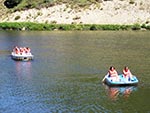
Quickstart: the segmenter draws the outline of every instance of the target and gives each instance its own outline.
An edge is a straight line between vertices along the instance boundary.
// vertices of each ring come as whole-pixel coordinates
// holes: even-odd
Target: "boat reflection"
[[[106,91],[108,95],[108,97],[112,100],[116,100],[120,98],[121,97],[128,98],[131,94],[132,92],[137,90],[137,87],[135,86],[123,86],[125,87],[121,86],[122,87],[118,86],[112,86],[114,87],[105,85]]]
[[[24,77],[28,78],[29,80],[31,77],[31,62],[23,62],[17,61],[15,62],[16,64],[16,74],[18,77],[20,79]]]

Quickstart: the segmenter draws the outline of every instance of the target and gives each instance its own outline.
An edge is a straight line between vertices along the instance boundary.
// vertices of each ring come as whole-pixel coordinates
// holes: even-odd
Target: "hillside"
[[[1,18],[4,14],[5,16],[8,10],[4,5],[5,4],[3,4],[5,0],[0,0],[0,16]]]
[[[22,0],[22,2],[15,7],[10,9],[8,9],[2,5],[0,7],[2,9],[4,9],[0,11],[3,12],[3,16],[0,20],[2,22],[29,22],[46,23],[67,24],[133,24],[137,23],[142,24],[149,24],[150,22],[150,4],[149,0],[111,0],[107,1],[99,0],[76,0],[72,1],[66,0],[32,0],[32,2],[25,2],[28,0]],[[2,0],[1,3],[5,1],[3,0]]]

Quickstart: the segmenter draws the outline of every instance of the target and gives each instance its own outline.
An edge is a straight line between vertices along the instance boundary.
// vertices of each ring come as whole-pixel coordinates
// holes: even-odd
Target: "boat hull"
[[[34,57],[32,54],[20,55],[19,55],[12,53],[11,56],[13,60],[20,61],[26,61],[33,60],[33,56]]]
[[[108,76],[108,75],[105,76],[104,83],[110,86],[124,86],[137,85],[138,83],[138,78],[137,80],[136,76],[132,75],[134,76],[131,78],[126,78],[121,74],[120,73],[119,78],[118,80],[114,80],[113,78]]]

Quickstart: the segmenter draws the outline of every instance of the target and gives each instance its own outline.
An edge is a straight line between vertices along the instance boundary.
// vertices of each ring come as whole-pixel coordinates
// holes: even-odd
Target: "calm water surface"
[[[150,32],[140,31],[136,32],[130,31],[101,31],[91,32],[87,31],[83,32],[62,32],[58,31],[52,32],[22,32],[6,31],[8,32],[1,31],[0,34],[0,102],[0,112],[3,113],[77,113],[146,113],[150,113],[150,103],[149,99],[150,91],[150,72],[149,68],[150,64]],[[140,82],[137,87],[110,87],[103,85],[101,81],[111,65],[115,66],[118,72],[121,73],[122,69],[125,65],[129,66],[133,74],[137,75]],[[36,59],[30,62],[18,62],[11,59],[10,54],[14,45],[23,46],[29,46]]]

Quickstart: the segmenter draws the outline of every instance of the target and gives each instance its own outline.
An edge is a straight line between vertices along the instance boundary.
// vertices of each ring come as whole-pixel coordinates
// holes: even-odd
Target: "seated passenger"
[[[113,66],[111,66],[109,70],[107,75],[110,77],[113,77],[113,80],[118,81],[119,79],[118,73],[117,72]]]
[[[26,47],[26,53],[29,54],[31,53],[31,49],[28,47]]]
[[[20,55],[22,55],[24,51],[24,50],[21,46],[20,48]]]
[[[132,78],[132,74],[127,66],[125,66],[123,70],[123,74],[125,78]]]
[[[20,51],[18,47],[16,45],[13,49],[13,51],[15,54],[19,54],[19,50]]]

